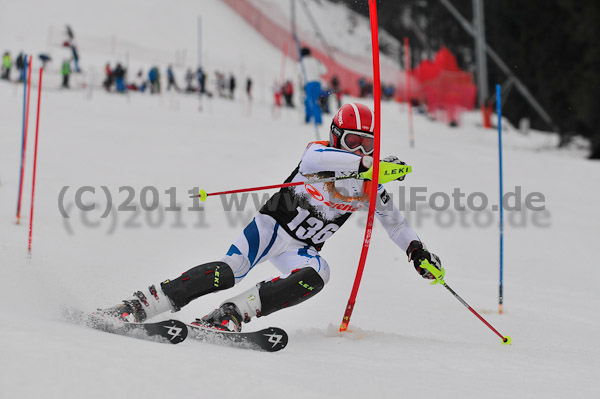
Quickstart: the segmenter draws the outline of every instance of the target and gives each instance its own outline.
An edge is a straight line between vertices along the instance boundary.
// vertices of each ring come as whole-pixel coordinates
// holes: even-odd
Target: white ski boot
[[[105,309],[100,309],[95,314],[105,317],[105,316],[117,318],[125,322],[135,322],[140,323],[168,311],[174,312],[175,308],[167,296],[163,292],[160,286],[153,285],[142,291],[138,291],[133,293],[132,297],[125,299],[121,304]]]

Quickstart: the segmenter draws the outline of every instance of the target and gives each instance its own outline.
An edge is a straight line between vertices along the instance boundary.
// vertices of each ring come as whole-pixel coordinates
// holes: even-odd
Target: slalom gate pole
[[[462,304],[498,336],[502,339],[502,344],[511,345],[512,341],[510,336],[504,336],[500,333],[488,322],[465,301],[444,281],[445,271],[442,267],[441,271],[432,265],[427,260],[423,260],[419,266],[428,270],[436,279],[431,283],[432,285],[439,284],[443,286]]]
[[[33,225],[34,205],[34,201],[36,178],[37,160],[38,146],[39,130],[40,112],[41,100],[42,88],[43,66],[40,70],[39,80],[38,99],[37,108],[36,131],[34,153],[33,177],[32,182],[31,208],[30,211],[29,235],[28,244],[28,253],[31,257],[32,247],[32,235]]]
[[[361,173],[354,173],[345,176],[309,179],[304,181],[292,182],[278,184],[272,185],[230,190],[218,192],[208,193],[204,190],[200,190],[198,195],[192,195],[190,198],[200,197],[201,201],[205,201],[208,196],[212,196],[232,194],[246,192],[258,191],[279,188],[298,186],[308,184],[324,183],[350,179],[372,180],[372,175],[369,171]],[[395,176],[400,177],[412,172],[412,167],[409,165],[402,165],[400,166],[394,166],[396,170],[391,172]],[[374,171],[374,166],[372,170]]]
[[[356,300],[357,295],[365,265],[371,238],[374,220],[374,216],[376,204],[379,175],[380,143],[381,102],[381,85],[379,59],[379,52],[378,29],[376,0],[369,0],[369,8],[371,27],[372,47],[374,94],[374,115],[375,119],[374,128],[374,147],[373,158],[375,161],[373,165],[373,176],[370,187],[368,218],[358,267],[350,297],[348,301],[340,327],[340,331],[347,331]]]
[[[499,183],[500,205],[500,221],[499,225],[500,247],[499,284],[499,313],[503,314],[503,268],[504,236],[503,234],[504,230],[503,199],[503,184],[502,139],[502,118],[501,109],[502,105],[501,100],[501,85],[497,84],[496,87],[496,101],[498,120],[498,143],[499,153]]]
[[[24,89],[23,118],[22,143],[21,164],[20,169],[19,190],[17,207],[16,218],[16,224],[20,224],[20,217],[22,201],[23,184],[25,169],[26,146],[27,142],[28,118],[31,81],[31,71],[32,55],[29,56],[29,62],[27,55],[24,56],[24,67],[26,72],[24,75],[25,78],[23,87]]]
[[[405,74],[406,80],[407,102],[408,106],[409,126],[409,137],[410,147],[413,148],[415,144],[414,140],[413,117],[412,103],[411,82],[411,78],[410,73],[411,69],[410,62],[410,52],[409,41],[408,37],[404,37],[405,61]]]

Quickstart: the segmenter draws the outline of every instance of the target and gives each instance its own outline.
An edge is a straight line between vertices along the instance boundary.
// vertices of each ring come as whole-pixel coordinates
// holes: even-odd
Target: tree
[[[580,134],[589,138],[592,144],[591,158],[600,159],[600,72],[600,48],[593,41],[600,36],[600,2],[575,0],[493,0],[485,3],[486,41],[513,70],[515,75],[522,80],[556,123],[565,143],[571,135]],[[438,0],[399,0],[394,1],[378,1],[379,19],[380,26],[399,40],[409,36],[414,54],[426,54],[428,46],[436,52],[443,44],[457,56],[460,68],[474,71],[473,40]],[[534,129],[549,130],[548,126],[519,94],[514,93],[506,103],[503,111],[506,117],[516,124],[523,116],[529,118]],[[453,4],[465,18],[472,20],[472,0],[451,0]],[[348,0],[329,0],[344,3],[353,10],[368,16],[368,5],[366,1]],[[490,85],[504,82],[507,78],[492,62],[488,62]],[[426,35],[426,43],[420,42],[411,28],[412,23]]]

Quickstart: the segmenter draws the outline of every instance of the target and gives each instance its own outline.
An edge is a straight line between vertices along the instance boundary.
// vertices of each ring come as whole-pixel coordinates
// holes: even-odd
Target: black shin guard
[[[234,274],[228,264],[218,261],[197,266],[185,272],[177,279],[164,281],[161,285],[162,290],[169,298],[176,308],[178,310],[193,300],[203,295],[233,287],[235,283]]]
[[[313,267],[307,267],[293,271],[287,278],[278,278],[271,281],[260,283],[258,286],[261,303],[261,316],[267,315],[284,308],[296,305],[317,294],[324,286],[324,281]]]

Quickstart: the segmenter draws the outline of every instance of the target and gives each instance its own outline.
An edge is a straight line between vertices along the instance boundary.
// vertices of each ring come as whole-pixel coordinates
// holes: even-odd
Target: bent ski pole
[[[436,279],[430,283],[433,285],[438,283],[445,287],[455,298],[477,317],[488,327],[497,335],[502,339],[502,344],[507,345],[511,345],[511,338],[508,336],[504,336],[501,334],[477,312],[465,301],[444,281],[445,271],[442,267],[441,271],[426,260],[422,260],[419,266],[429,271]]]
[[[200,190],[198,195],[192,195],[190,198],[200,197],[200,201],[205,201],[207,197],[212,196],[232,194],[245,192],[258,191],[270,189],[296,186],[308,184],[323,183],[351,179],[371,180],[372,174],[373,173],[372,168],[364,172],[360,173],[356,172],[346,176],[310,179],[305,181],[291,182],[273,185],[231,190],[219,192],[207,193],[204,189]],[[410,165],[400,165],[392,163],[382,162],[380,164],[387,164],[381,167],[380,180],[382,183],[382,173],[386,179],[383,182],[388,182],[399,178],[413,171]]]

